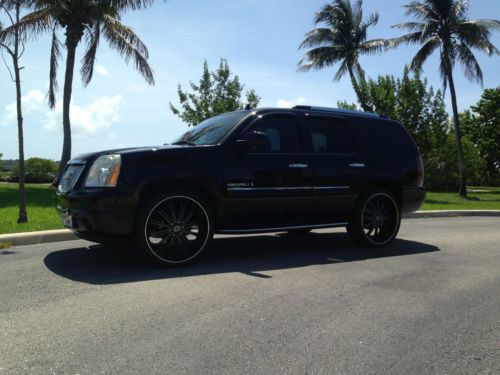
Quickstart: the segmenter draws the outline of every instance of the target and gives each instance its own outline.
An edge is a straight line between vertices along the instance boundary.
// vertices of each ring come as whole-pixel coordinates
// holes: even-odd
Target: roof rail
[[[307,110],[320,112],[324,112],[340,114],[351,114],[360,116],[377,117],[381,117],[379,114],[371,112],[366,112],[353,110],[349,110],[334,108],[325,107],[311,106],[297,105],[293,107],[292,108],[292,109],[301,110]]]

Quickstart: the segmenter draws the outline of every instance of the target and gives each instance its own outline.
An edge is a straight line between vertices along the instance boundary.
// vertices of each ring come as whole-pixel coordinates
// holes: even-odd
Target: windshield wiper
[[[196,146],[196,144],[192,142],[188,141],[178,141],[171,144],[174,145],[183,145]]]

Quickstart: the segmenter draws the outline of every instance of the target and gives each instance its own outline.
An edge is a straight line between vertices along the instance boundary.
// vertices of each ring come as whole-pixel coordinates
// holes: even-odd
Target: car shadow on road
[[[72,280],[98,285],[195,276],[233,272],[239,272],[253,277],[272,278],[264,272],[273,270],[303,267],[314,265],[332,265],[378,258],[402,256],[439,251],[436,246],[402,239],[395,240],[392,245],[382,249],[374,249],[354,244],[345,233],[333,233],[312,233],[302,236],[275,234],[216,238],[206,253],[195,263],[184,267],[170,268],[161,267],[134,251],[106,247],[102,245],[94,245],[57,251],[48,254],[44,260],[45,265],[56,274]]]

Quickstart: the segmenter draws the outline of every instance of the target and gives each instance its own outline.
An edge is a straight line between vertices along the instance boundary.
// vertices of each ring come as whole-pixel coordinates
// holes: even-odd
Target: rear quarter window
[[[413,165],[415,158],[418,153],[415,143],[404,127],[399,123],[391,120],[377,119],[354,118],[350,119],[352,129],[355,135],[360,151],[368,163],[374,167],[391,167],[395,169],[404,169],[409,165]]]

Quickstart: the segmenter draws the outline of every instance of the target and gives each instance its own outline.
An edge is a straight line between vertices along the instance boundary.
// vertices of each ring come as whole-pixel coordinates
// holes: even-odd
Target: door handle
[[[350,162],[349,167],[356,168],[364,168],[366,166],[365,163],[351,163]]]
[[[304,168],[308,168],[308,164],[300,163],[295,163],[293,164],[289,164],[289,168],[295,168],[299,169]]]

